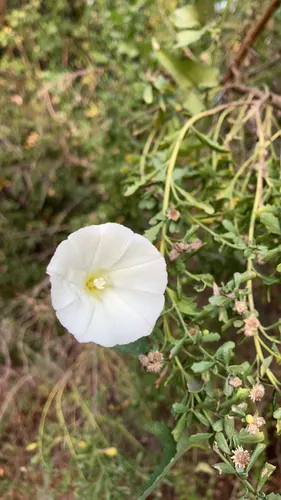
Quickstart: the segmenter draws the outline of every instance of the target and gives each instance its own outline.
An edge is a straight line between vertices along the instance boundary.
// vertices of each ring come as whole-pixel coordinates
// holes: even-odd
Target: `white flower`
[[[73,233],[59,245],[47,269],[51,282],[51,293],[52,303],[61,324],[80,342],[93,342],[108,347],[118,344],[127,344],[151,333],[155,323],[163,308],[167,277],[165,260],[157,249],[144,237],[119,224],[113,223],[85,227]]]

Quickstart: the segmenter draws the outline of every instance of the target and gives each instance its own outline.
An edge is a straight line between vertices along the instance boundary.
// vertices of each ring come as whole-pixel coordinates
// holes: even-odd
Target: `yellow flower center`
[[[103,290],[106,284],[106,280],[102,277],[91,276],[87,278],[85,282],[85,286],[87,291],[92,293],[100,290]]]

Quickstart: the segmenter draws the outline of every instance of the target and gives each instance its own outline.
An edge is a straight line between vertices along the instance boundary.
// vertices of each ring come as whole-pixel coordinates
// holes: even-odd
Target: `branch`
[[[272,106],[278,109],[279,110],[281,110],[281,96],[272,92],[268,92],[268,93],[262,91],[254,87],[248,86],[241,84],[230,84],[224,89],[227,90],[232,90],[237,92],[241,94],[251,94],[259,99],[267,99],[271,102]]]
[[[225,83],[231,79],[232,79],[240,65],[247,53],[249,48],[251,47],[256,39],[262,31],[266,24],[280,5],[281,5],[281,0],[271,0],[270,4],[267,7],[262,15],[258,19],[254,25],[250,28],[246,36],[240,46],[239,50],[237,54],[231,63],[227,73],[222,79],[222,83]]]

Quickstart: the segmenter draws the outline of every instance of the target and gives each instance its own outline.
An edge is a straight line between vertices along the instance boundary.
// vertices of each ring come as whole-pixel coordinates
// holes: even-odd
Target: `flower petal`
[[[65,240],[59,244],[47,268],[47,274],[52,275],[56,275],[67,280],[68,281],[82,287],[83,279],[83,270],[82,259],[76,252],[69,240]]]
[[[101,230],[101,236],[100,243],[97,249],[93,263],[93,267],[96,269],[104,269],[108,270],[112,265],[120,259],[128,247],[130,243],[134,236],[134,233],[130,229],[119,224],[113,223],[107,223],[100,226]]]
[[[51,296],[52,304],[55,310],[57,310],[65,307],[79,298],[80,293],[80,289],[75,285],[56,275],[51,275],[50,279],[51,283]]]
[[[144,237],[138,234],[134,234],[131,240],[129,245],[119,260],[111,266],[112,270],[122,269],[146,263],[157,260],[160,256],[160,252]]]
[[[72,333],[79,342],[83,342],[83,339],[88,330],[88,328],[95,311],[95,301],[89,296],[83,294],[65,307],[58,309],[56,313],[57,317],[62,325],[71,333]]]
[[[90,269],[92,266],[99,246],[101,241],[101,232],[102,225],[92,225],[80,229],[69,235],[68,238],[75,252],[78,255],[84,270],[85,269]]]
[[[82,341],[91,341],[106,347],[111,347],[117,344],[125,344],[133,342],[142,337],[150,334],[157,318],[157,316],[149,321],[135,311],[121,298],[110,288],[103,297],[103,299],[96,302],[96,309],[87,332]]]
[[[167,277],[165,260],[163,258],[158,252],[159,257],[155,260],[150,262],[112,271],[110,275],[113,287],[118,288],[124,288],[130,290],[140,290],[150,292],[163,294],[167,284]]]

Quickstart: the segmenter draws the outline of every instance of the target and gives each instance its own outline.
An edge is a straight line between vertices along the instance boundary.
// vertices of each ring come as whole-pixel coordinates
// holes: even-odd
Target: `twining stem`
[[[264,152],[267,146],[268,140],[265,144],[263,133],[260,115],[261,114],[257,113],[256,117],[259,134],[259,148],[258,152],[260,157],[258,172],[257,177],[257,181],[255,197],[252,211],[251,215],[249,228],[248,237],[249,244],[253,244],[256,218],[257,210],[262,199],[263,179],[263,172],[262,168],[264,157]],[[252,278],[247,283],[248,294],[248,298],[249,310],[254,314],[255,308],[254,304]],[[263,364],[264,362],[264,356],[262,351],[260,339],[258,333],[254,337],[254,342],[257,355],[259,361]],[[266,372],[268,378],[275,388],[280,392],[281,392],[277,386],[277,382],[276,378],[270,369],[268,368]],[[251,255],[248,259],[247,267],[247,271],[249,274],[253,271],[252,258]]]
[[[172,183],[172,177],[181,144],[188,130],[198,121],[204,118],[217,114],[226,109],[233,108],[237,106],[251,105],[253,101],[235,101],[229,104],[224,104],[211,109],[200,113],[190,118],[184,125],[180,131],[177,139],[174,146],[170,160],[168,165],[165,188],[164,195],[163,205],[162,209],[162,213],[165,217],[169,204],[171,187]],[[161,253],[164,255],[165,251],[165,239],[167,228],[167,223],[165,222],[162,229],[162,236],[160,248]]]

